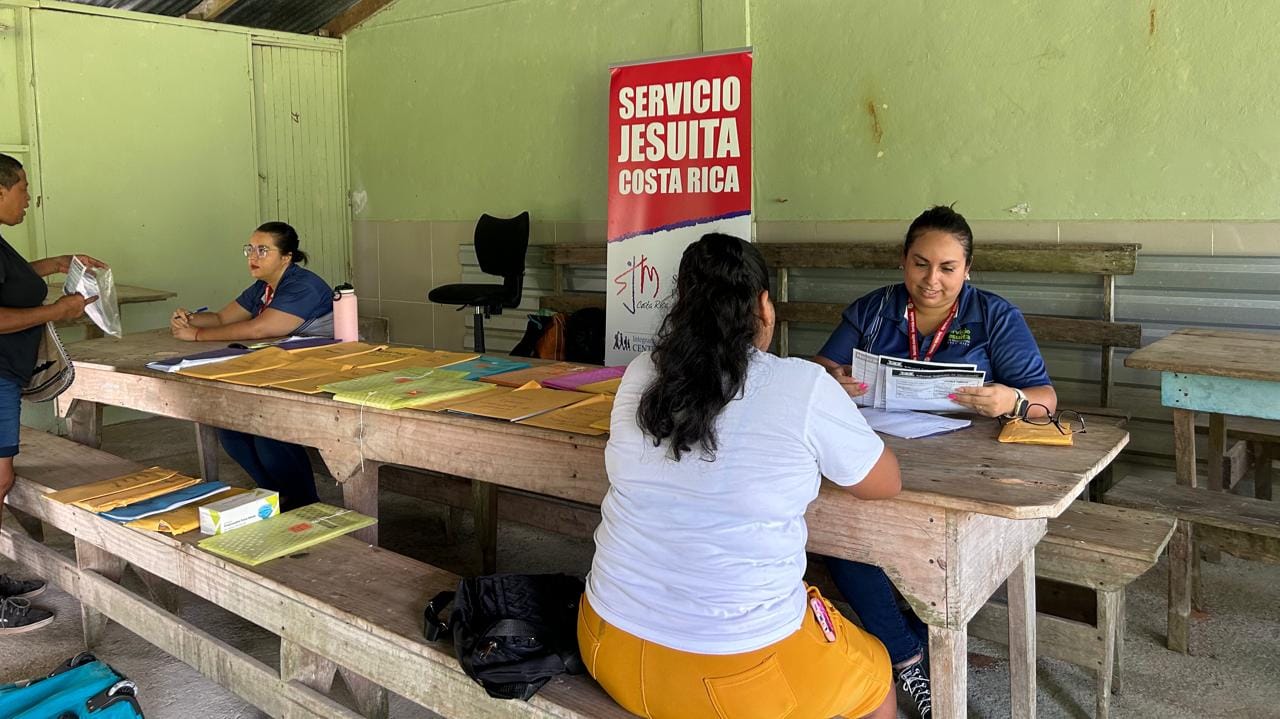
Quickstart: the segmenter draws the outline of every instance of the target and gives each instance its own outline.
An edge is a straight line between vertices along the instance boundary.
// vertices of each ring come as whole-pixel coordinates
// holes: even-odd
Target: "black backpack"
[[[563,574],[519,575],[492,575],[462,579],[456,592],[441,592],[427,604],[424,619],[424,635],[431,641],[452,636],[456,655],[465,673],[482,686],[491,697],[526,701],[553,677],[561,673],[580,674],[586,671],[578,651],[576,635],[577,611],[584,589],[583,580]],[[450,601],[455,602],[447,622],[441,620],[441,614]]]

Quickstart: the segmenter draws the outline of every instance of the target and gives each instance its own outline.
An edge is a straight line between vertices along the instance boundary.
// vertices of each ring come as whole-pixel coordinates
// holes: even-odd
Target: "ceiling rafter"
[[[394,0],[360,0],[351,7],[328,23],[321,29],[320,34],[336,37],[344,35],[390,4]]]

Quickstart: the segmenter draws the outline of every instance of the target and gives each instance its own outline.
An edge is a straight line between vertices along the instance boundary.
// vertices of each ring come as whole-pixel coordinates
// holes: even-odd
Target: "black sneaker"
[[[897,676],[899,687],[912,698],[922,719],[931,719],[931,683],[923,661],[919,661],[900,670]]]
[[[21,633],[37,629],[51,623],[54,619],[54,614],[47,610],[31,607],[29,600],[11,597],[0,600],[0,636]]]
[[[46,583],[41,580],[18,580],[4,574],[0,574],[0,599],[9,598],[29,599],[42,593],[46,587]]]

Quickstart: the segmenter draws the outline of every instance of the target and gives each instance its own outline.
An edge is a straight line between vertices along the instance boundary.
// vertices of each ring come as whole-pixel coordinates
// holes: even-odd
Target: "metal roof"
[[[313,34],[358,2],[360,0],[236,0],[212,21],[255,28],[284,31],[306,34]],[[201,0],[70,0],[81,4],[178,17],[193,13],[201,4]]]

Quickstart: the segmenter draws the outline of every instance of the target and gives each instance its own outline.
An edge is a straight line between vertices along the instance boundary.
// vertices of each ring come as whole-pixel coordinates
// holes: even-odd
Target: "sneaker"
[[[931,719],[931,683],[923,661],[919,661],[900,670],[897,676],[899,687],[913,699],[921,719]]]
[[[37,607],[31,607],[29,600],[11,597],[0,600],[0,636],[21,633],[37,629],[51,623],[54,619],[54,613]]]
[[[9,598],[29,599],[42,593],[46,587],[46,582],[39,580],[18,580],[4,574],[0,574],[0,599]]]

